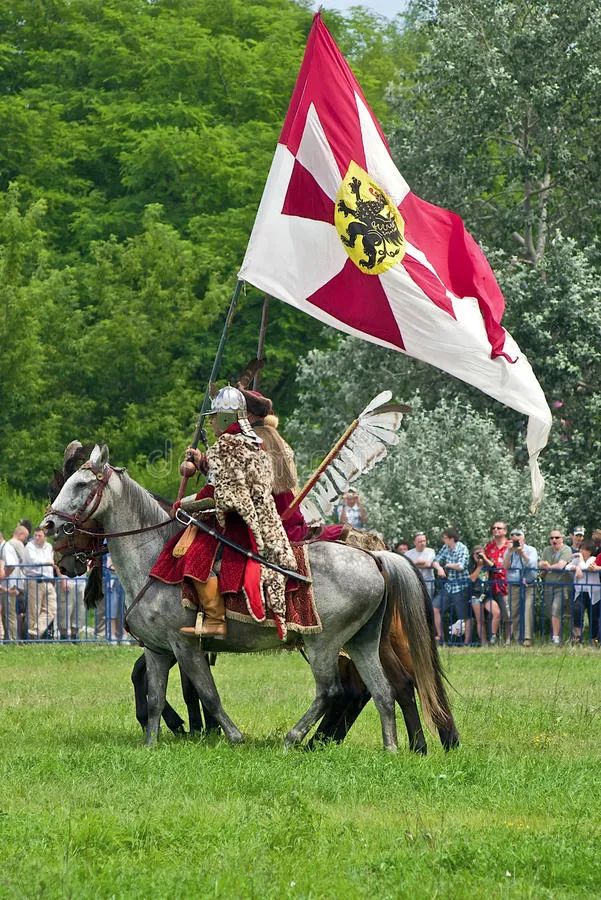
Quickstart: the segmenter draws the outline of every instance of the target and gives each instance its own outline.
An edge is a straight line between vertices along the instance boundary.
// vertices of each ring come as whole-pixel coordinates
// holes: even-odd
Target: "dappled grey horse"
[[[383,621],[395,614],[399,617],[412,652],[414,670],[426,718],[432,719],[440,712],[435,674],[432,664],[431,631],[423,601],[423,586],[417,573],[406,558],[384,551],[370,553],[337,543],[316,542],[309,547],[315,604],[324,629],[318,634],[303,635],[303,646],[315,679],[316,695],[312,705],[285,737],[287,747],[299,743],[341,693],[337,654],[343,646],[354,662],[373,699],[380,716],[384,747],[394,751],[397,746],[393,691],[382,667],[378,651]],[[161,532],[149,530],[108,539],[112,561],[129,598],[138,597],[148,581],[148,573],[166,539],[179,528],[151,495],[124,472],[110,466],[107,447],[95,447],[88,461],[67,480],[42,524],[51,534],[65,522],[82,522],[92,519],[109,533],[136,532],[164,522]],[[209,666],[197,643],[179,633],[182,626],[194,624],[194,612],[181,607],[181,587],[152,581],[142,597],[131,608],[127,620],[132,633],[143,642],[147,662],[149,713],[146,743],[155,743],[165,699],[168,672],[173,654],[194,685],[203,702],[231,742],[240,742],[244,737],[224,711]],[[203,643],[203,649],[224,652],[249,652],[284,647],[274,629],[229,620],[227,640]]]

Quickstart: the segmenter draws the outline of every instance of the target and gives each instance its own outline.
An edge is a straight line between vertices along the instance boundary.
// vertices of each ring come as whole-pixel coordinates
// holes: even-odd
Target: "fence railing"
[[[8,577],[0,579],[0,642],[40,642],[71,641],[80,643],[101,642],[126,642],[130,639],[124,628],[125,593],[117,577],[110,571],[103,576],[104,599],[96,610],[86,610],[84,602],[86,575],[77,578],[47,577],[41,566],[38,574],[17,574],[17,569]],[[36,567],[27,565],[28,572]]]
[[[538,569],[507,570],[505,577],[500,572],[474,582],[466,578],[458,585],[425,575],[424,580],[433,602],[437,632],[442,643],[455,644],[518,643],[567,642],[600,644],[601,640],[601,586],[598,573],[583,573],[583,578],[575,581],[570,571],[543,575]],[[0,642],[40,642],[71,641],[81,643],[107,642],[116,643],[128,642],[129,637],[124,627],[125,593],[115,573],[107,572],[103,579],[104,599],[97,610],[86,610],[83,600],[86,578],[46,577],[41,570],[38,575],[12,575],[0,580]]]
[[[484,578],[471,581],[467,575],[459,584],[437,579],[425,580],[434,605],[437,630],[441,642],[452,643],[482,644],[491,642],[520,643],[528,646],[535,642],[549,642],[557,644],[566,642],[599,644],[601,640],[600,625],[601,588],[599,573],[583,571],[582,578],[575,579],[573,571],[559,570],[551,572],[532,568],[484,571]]]

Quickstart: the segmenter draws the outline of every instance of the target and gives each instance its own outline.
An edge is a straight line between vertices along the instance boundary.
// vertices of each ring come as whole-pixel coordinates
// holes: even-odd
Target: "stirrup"
[[[226,638],[227,634],[227,625],[225,619],[223,620],[205,617],[203,622],[200,636],[203,638],[210,638],[218,640],[222,640]]]
[[[203,620],[203,615],[200,611],[197,613],[196,620],[194,626],[185,626],[179,629],[181,633],[187,636],[200,637],[202,632]]]

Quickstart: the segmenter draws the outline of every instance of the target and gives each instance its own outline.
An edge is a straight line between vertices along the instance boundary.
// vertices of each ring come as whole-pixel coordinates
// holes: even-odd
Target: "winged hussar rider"
[[[297,484],[292,451],[266,417],[272,410],[271,401],[256,392],[225,387],[218,392],[208,413],[218,439],[205,456],[197,450],[190,450],[198,469],[206,470],[207,482],[196,497],[202,508],[214,508],[217,521],[224,535],[239,545],[263,556],[269,561],[291,570],[297,569],[289,538],[297,542],[307,536],[308,528],[299,510],[283,526],[280,514],[289,504]],[[168,542],[151,570],[151,576],[171,584],[186,581],[194,586],[199,609],[195,626],[181,630],[187,634],[219,638],[226,637],[224,593],[244,590],[251,608],[261,614],[266,600],[273,613],[280,637],[285,637],[285,576],[261,566],[191,525]],[[247,400],[257,427],[256,432],[248,420]],[[339,533],[323,535],[331,540],[339,537]]]

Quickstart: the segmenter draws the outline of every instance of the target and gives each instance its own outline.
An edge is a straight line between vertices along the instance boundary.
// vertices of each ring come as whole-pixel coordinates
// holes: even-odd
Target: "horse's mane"
[[[154,495],[131,478],[125,471],[120,471],[119,476],[123,491],[124,500],[139,517],[141,528],[167,520],[168,516],[167,501]]]

